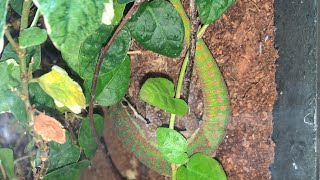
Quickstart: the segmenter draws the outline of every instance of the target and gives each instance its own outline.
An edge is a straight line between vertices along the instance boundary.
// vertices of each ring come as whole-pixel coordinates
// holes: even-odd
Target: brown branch
[[[197,17],[196,4],[195,0],[190,0],[190,19],[191,25],[190,42],[189,57],[189,61],[186,70],[186,74],[184,80],[185,87],[183,91],[184,97],[186,102],[188,102],[189,95],[190,89],[191,80],[193,72],[193,66],[195,57],[196,49],[197,34],[198,24]]]
[[[106,156],[106,160],[110,162],[112,162],[111,158],[108,156],[108,152],[107,148],[100,140],[97,134],[96,127],[95,129],[93,118],[93,113],[95,97],[97,82],[103,59],[107,52],[110,48],[112,44],[113,43],[120,32],[131,17],[136,11],[142,3],[145,0],[136,0],[133,5],[128,12],[123,18],[121,22],[108,42],[103,48],[101,48],[95,68],[94,75],[92,83],[90,100],[88,116],[90,125],[97,144],[98,146],[98,150],[104,152]],[[123,179],[118,171],[113,170],[117,176],[121,179]]]

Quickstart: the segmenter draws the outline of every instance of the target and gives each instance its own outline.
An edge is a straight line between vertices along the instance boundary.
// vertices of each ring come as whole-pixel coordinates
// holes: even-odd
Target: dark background
[[[273,139],[276,144],[275,151],[275,159],[270,168],[272,172],[272,179],[277,180],[308,180],[319,179],[319,127],[316,125],[319,120],[319,109],[318,105],[320,101],[318,92],[320,88],[318,68],[320,60],[319,59],[319,4],[318,0],[275,0],[275,23],[276,41],[275,45],[279,52],[279,58],[277,62],[277,73],[276,73],[278,97],[273,113],[274,116]]]

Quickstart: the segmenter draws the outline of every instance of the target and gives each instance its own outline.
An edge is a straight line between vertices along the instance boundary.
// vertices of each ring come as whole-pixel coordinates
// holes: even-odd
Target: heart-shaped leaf
[[[128,56],[121,62],[121,64],[110,70],[108,73],[104,73],[100,75],[99,76],[97,84],[96,95],[96,103],[101,105],[108,106],[115,104],[124,96],[127,91],[129,85],[130,73],[130,60]],[[87,99],[89,99],[92,80],[86,80],[84,84]],[[112,68],[113,66],[108,67]]]
[[[184,34],[184,30],[183,23],[179,14],[175,8],[168,2],[164,0],[157,0],[149,2],[144,2],[139,8],[129,21],[127,25],[128,26],[133,37],[141,44],[147,49],[151,50],[157,53],[165,55],[171,57],[175,57],[179,56],[182,50],[183,44]]]
[[[64,166],[78,161],[80,157],[80,148],[76,145],[73,143],[70,132],[66,131],[65,138],[66,136],[66,141],[64,144],[60,144],[56,142],[49,142],[49,150],[50,148],[48,160],[49,164],[49,172],[53,171]]]
[[[224,12],[227,11],[228,8],[232,6],[235,1],[236,0],[198,0],[196,1],[197,7],[201,21],[205,24],[210,24],[212,23],[220,17],[221,17]]]
[[[107,14],[114,10],[113,8],[111,0],[53,0],[55,1],[47,0],[34,0],[42,15],[43,15],[48,34],[51,39],[53,43],[61,52],[64,59],[68,64],[72,68],[77,72],[79,71],[78,67],[79,63],[78,57],[81,44],[84,42],[87,37],[91,35],[94,31],[100,27],[106,17],[111,18]]]
[[[82,147],[87,158],[91,159],[92,158],[93,158],[97,149],[97,145],[90,125],[89,122],[88,118],[84,118],[82,121],[82,123],[79,132],[78,138],[80,147]],[[104,121],[103,117],[97,114],[94,114],[93,120],[94,118],[94,124],[97,131],[97,135],[100,136],[102,136],[103,129],[104,125]]]
[[[182,164],[186,163],[188,160],[188,156],[186,153],[188,144],[186,139],[179,133],[176,131],[172,129],[166,128],[158,128],[156,133],[157,135],[157,140],[158,146],[161,152],[164,157],[169,163]]]
[[[150,104],[170,113],[175,114],[182,115],[186,114],[188,110],[188,106],[186,102],[181,99],[174,98],[174,86],[172,82],[164,78],[149,78],[143,85],[139,93],[140,96],[142,100]]]
[[[63,167],[47,174],[44,178],[44,180],[75,180],[80,179],[80,175],[82,170],[86,168],[90,165],[90,161],[86,160],[82,160],[82,161],[77,162]]]
[[[10,0],[10,4],[11,6],[14,10],[15,11],[21,16],[22,14],[22,8],[24,0]]]
[[[47,31],[38,27],[32,27],[30,28],[24,29],[20,34],[19,41],[19,45],[21,48],[25,48],[33,46],[39,45],[46,41],[47,37]]]
[[[177,172],[177,176],[178,180],[180,179],[197,180],[205,180],[209,179],[216,180],[227,180],[227,177],[222,167],[218,161],[203,153],[197,153],[190,157],[189,162],[184,166],[180,166]]]

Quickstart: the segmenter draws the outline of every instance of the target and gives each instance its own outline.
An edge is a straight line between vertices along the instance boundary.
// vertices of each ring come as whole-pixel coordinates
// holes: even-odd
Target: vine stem
[[[98,138],[95,126],[94,127],[93,116],[93,112],[95,97],[97,82],[99,75],[99,74],[103,60],[104,57],[114,41],[120,32],[131,17],[136,11],[140,5],[144,0],[136,0],[133,5],[128,12],[124,17],[119,25],[116,29],[112,36],[106,45],[102,48],[101,49],[98,58],[97,63],[95,67],[94,75],[91,88],[91,94],[90,99],[89,110],[88,114],[90,125],[93,131],[93,133],[96,139],[96,141],[98,145],[101,144]]]
[[[106,146],[99,140],[96,129],[94,125],[93,114],[94,105],[95,97],[97,82],[103,59],[107,52],[108,51],[118,35],[120,33],[124,26],[135,12],[136,12],[139,7],[144,1],[145,0],[136,0],[133,5],[128,12],[123,18],[110,39],[105,46],[101,48],[95,68],[94,75],[92,83],[91,90],[90,100],[88,113],[89,123],[94,135],[95,139],[96,142],[98,146],[98,150],[103,151],[106,155],[107,160],[112,164],[112,160],[111,159],[108,155]],[[112,166],[113,168],[112,170],[116,176],[118,176],[119,179],[123,179],[121,175],[117,169]]]

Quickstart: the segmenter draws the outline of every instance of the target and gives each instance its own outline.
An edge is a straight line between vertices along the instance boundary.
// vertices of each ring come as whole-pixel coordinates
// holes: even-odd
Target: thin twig
[[[37,9],[36,13],[32,22],[30,26],[31,27],[32,27],[36,26],[40,16],[40,11],[41,10]]]
[[[133,112],[133,116],[138,119],[145,123],[149,122],[143,117],[143,116],[138,113],[138,112],[128,100],[124,97],[123,96],[123,101],[125,101],[128,105],[128,106],[131,110]]]
[[[191,80],[193,72],[193,67],[195,56],[196,51],[197,33],[198,25],[197,16],[196,5],[195,0],[190,0],[190,17],[191,25],[190,42],[189,57],[189,61],[187,66],[186,73],[184,80],[185,87],[184,90],[184,97],[186,102],[188,102],[190,88]]]
[[[30,155],[23,156],[14,160],[14,164],[16,164],[20,161],[26,159],[27,159],[35,155],[36,154],[28,154]]]

